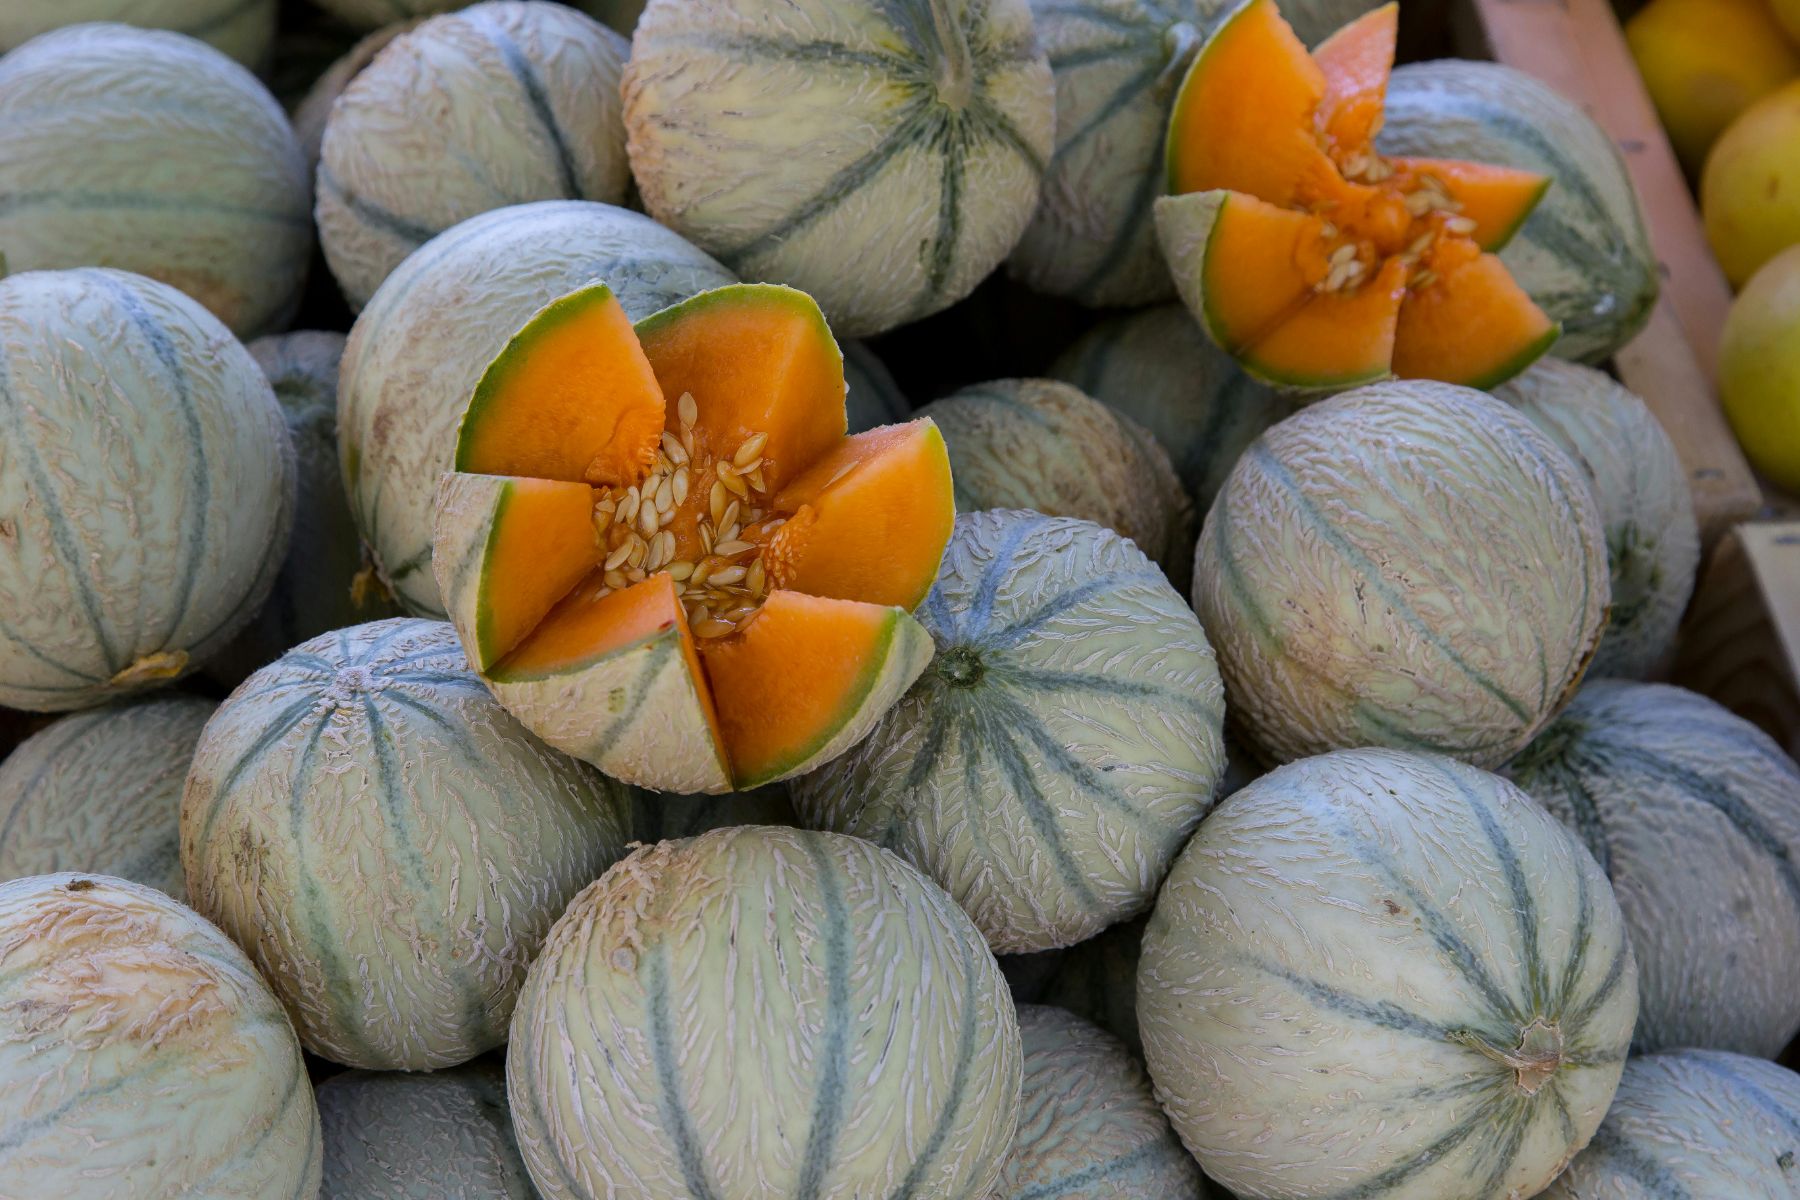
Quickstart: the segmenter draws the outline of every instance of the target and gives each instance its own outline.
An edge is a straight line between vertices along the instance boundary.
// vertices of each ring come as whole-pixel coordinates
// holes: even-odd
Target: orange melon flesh
[[[1326,91],[1317,109],[1317,125],[1328,143],[1363,149],[1372,141],[1382,125],[1386,86],[1393,66],[1398,30],[1398,5],[1390,2],[1343,27],[1313,51],[1312,58],[1325,79]]]
[[[738,637],[700,643],[700,653],[711,683],[720,728],[735,777],[758,779],[776,777],[816,752],[837,726],[839,715],[854,709],[875,680],[896,618],[892,610],[870,604],[777,591],[770,594],[760,613]]]
[[[1560,331],[1515,282],[1499,259],[1466,243],[1446,245],[1428,261],[1438,276],[1430,285],[1415,288],[1401,310],[1393,357],[1393,372],[1399,377],[1433,379],[1484,389],[1505,381],[1547,350]]]
[[[817,596],[912,608],[922,601],[934,582],[955,517],[948,453],[936,425],[927,419],[877,429],[848,438],[775,496],[774,508],[793,514],[771,539],[766,557],[776,586]]]
[[[1242,194],[1230,194],[1223,201],[1207,245],[1204,270],[1209,316],[1216,339],[1233,353],[1257,342],[1306,303],[1314,284],[1326,274],[1319,218]]]
[[[515,338],[495,360],[477,385],[460,429],[455,469],[476,474],[511,475],[611,486],[630,485],[649,468],[664,424],[663,395],[623,309],[607,287],[599,284],[554,301],[531,320],[529,338]]]
[[[1515,168],[1442,159],[1394,157],[1387,160],[1396,170],[1396,178],[1405,187],[1425,175],[1433,176],[1461,204],[1459,214],[1476,222],[1476,230],[1468,236],[1483,250],[1496,251],[1504,247],[1540,201],[1550,185],[1548,177]]]
[[[1396,259],[1387,259],[1373,282],[1360,288],[1314,294],[1298,311],[1245,351],[1245,359],[1259,366],[1266,376],[1312,386],[1347,387],[1385,377],[1395,353],[1397,330],[1407,293],[1405,266]]]
[[[494,516],[483,569],[494,578],[507,580],[505,588],[482,588],[476,621],[478,668],[486,668],[517,646],[545,617],[553,607],[599,564],[603,556],[593,525],[594,490],[585,484],[526,478],[511,479]]]

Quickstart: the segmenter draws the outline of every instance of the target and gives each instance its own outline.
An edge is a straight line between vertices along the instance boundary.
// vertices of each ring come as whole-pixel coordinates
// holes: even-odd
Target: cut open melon
[[[925,419],[846,437],[842,356],[816,305],[803,293],[773,285],[737,285],[704,293],[631,326],[608,288],[597,283],[551,303],[514,337],[479,383],[460,430],[454,470],[439,485],[433,567],[470,661],[503,703],[542,739],[632,784],[685,793],[743,789],[804,772],[855,744],[925,668],[932,640],[909,614],[931,587],[955,518],[948,456],[937,428]]]
[[[1345,26],[1310,55],[1280,15],[1273,0],[1250,0],[1218,26],[1188,70],[1172,113],[1167,144],[1168,195],[1156,202],[1157,233],[1183,299],[1212,338],[1258,379],[1294,390],[1338,390],[1392,375],[1490,387],[1529,365],[1555,341],[1558,329],[1492,256],[1522,224],[1549,185],[1544,176],[1511,168],[1445,160],[1382,157],[1375,150],[1395,48],[1398,9],[1390,3]]]

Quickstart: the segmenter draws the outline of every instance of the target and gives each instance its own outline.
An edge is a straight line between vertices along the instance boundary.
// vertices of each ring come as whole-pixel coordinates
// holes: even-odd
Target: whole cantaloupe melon
[[[0,882],[0,1081],[0,1185],[9,1195],[60,1200],[174,1200],[178,1197],[284,1200],[318,1194],[321,1157],[319,1120],[300,1047],[281,1007],[243,953],[217,929],[159,891],[108,876],[64,873]]]
[[[291,111],[292,123],[308,167],[309,179],[316,179],[326,125],[336,101],[351,83],[389,43],[402,34],[416,27],[424,18],[413,18],[382,26],[359,39],[312,80]],[[309,197],[315,189],[309,188]]]
[[[444,610],[431,567],[433,503],[439,477],[451,467],[458,424],[479,379],[500,350],[545,304],[592,281],[606,280],[629,316],[637,320],[703,290],[734,282],[728,272],[705,254],[641,214],[592,202],[548,201],[487,212],[440,235],[403,262],[359,315],[345,350],[338,396],[340,463],[356,521],[383,582],[409,611],[439,617]]]
[[[184,794],[181,819],[182,861],[193,905],[243,945],[275,988],[309,1050],[347,1066],[418,1070],[458,1064],[500,1044],[528,964],[565,903],[621,854],[625,838],[623,788],[534,739],[496,703],[469,667],[453,631],[446,624],[399,618],[313,638],[251,677],[219,709],[200,740]]]
[[[1602,635],[1609,595],[1608,558],[1598,506],[1577,465],[1526,417],[1492,395],[1450,385],[1415,381],[1371,385],[1311,406],[1264,432],[1239,460],[1208,512],[1197,552],[1194,603],[1218,657],[1235,726],[1258,756],[1277,763],[1333,749],[1375,745],[1438,750],[1480,765],[1498,765],[1523,746],[1572,695]]]
[[[349,82],[333,105],[325,127],[316,185],[316,215],[325,258],[352,308],[360,309],[401,260],[446,228],[493,209],[540,200],[623,201],[629,181],[618,87],[629,45],[624,38],[584,15],[548,0],[490,0],[431,20],[397,37]]]
[[[271,95],[250,73],[209,46],[179,34],[97,23],[49,32],[0,58],[0,248],[11,271],[98,266],[132,271],[168,283],[197,299],[242,338],[278,330],[290,319],[300,299],[313,237],[305,163],[291,126]]]
[[[266,597],[287,546],[296,493],[293,449],[277,404],[256,362],[214,317],[174,288],[124,272],[92,269],[18,274],[0,282],[0,703],[43,712],[86,707],[186,674],[226,644]]]
[[[899,859],[857,838],[747,825],[638,849],[573,900],[533,965],[513,1021],[506,1074],[521,1151],[544,1200],[581,1200],[603,1196],[988,1197],[1013,1140],[1018,1115],[1021,1057],[1015,1014],[1005,983],[974,926],[946,895]]]
[[[1050,71],[1023,0],[650,0],[636,28],[624,89],[630,163],[649,213],[749,278],[789,284],[814,296],[839,336],[866,337],[937,312],[967,295],[1009,253],[1031,217],[1052,145],[1054,101]]]
[[[186,900],[179,854],[179,817],[182,791],[195,746],[216,704],[195,696],[161,696],[68,715],[29,738],[0,763],[0,880],[65,871],[95,872],[123,878]]]
[[[0,10],[0,54],[10,50],[40,34],[69,25],[94,22],[117,22],[143,28],[163,29],[200,39],[254,71],[266,63],[275,34],[277,0],[8,0]]]

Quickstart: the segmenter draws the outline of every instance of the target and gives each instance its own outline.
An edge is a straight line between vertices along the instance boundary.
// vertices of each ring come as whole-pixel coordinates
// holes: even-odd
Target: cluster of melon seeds
[[[1420,171],[1413,179],[1414,187],[1398,196],[1409,221],[1425,221],[1425,226],[1396,257],[1408,273],[1407,286],[1421,289],[1436,281],[1438,273],[1420,264],[1441,236],[1471,237],[1479,227],[1476,221],[1462,214],[1463,204],[1450,193],[1446,184],[1435,174]],[[1315,287],[1322,292],[1335,292],[1365,283],[1385,255],[1368,237],[1354,237],[1344,241],[1338,225],[1326,220],[1318,231],[1327,248],[1324,274]],[[1396,169],[1380,155],[1365,151],[1355,151],[1339,165],[1344,177],[1353,182],[1377,184],[1392,178]]]
[[[693,634],[713,639],[742,630],[757,614],[770,584],[763,557],[766,539],[785,522],[766,509],[766,433],[754,433],[734,448],[730,456],[703,463],[696,460],[695,426],[699,407],[692,394],[683,392],[676,406],[680,432],[664,431],[649,473],[640,484],[604,490],[595,507],[595,527],[607,552],[599,598],[660,573],[667,573],[675,584]],[[677,518],[703,493],[705,501],[694,516],[692,538],[678,537]]]

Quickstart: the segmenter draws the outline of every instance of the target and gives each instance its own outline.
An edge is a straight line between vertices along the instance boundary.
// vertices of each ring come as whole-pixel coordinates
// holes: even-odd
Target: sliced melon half
[[[1158,236],[1182,297],[1209,335],[1255,377],[1293,391],[1333,391],[1393,375],[1487,387],[1523,370],[1556,340],[1558,329],[1492,257],[1521,225],[1549,186],[1547,177],[1511,168],[1445,160],[1383,157],[1375,150],[1395,48],[1398,9],[1390,3],[1350,23],[1309,54],[1270,0],[1251,0],[1222,22],[1191,64],[1173,108],[1166,151],[1169,192],[1155,205]]]
[[[955,519],[948,456],[936,425],[925,419],[846,437],[842,356],[816,305],[806,294],[773,285],[736,285],[703,294],[631,325],[605,285],[592,285],[549,304],[509,342],[478,385],[460,428],[454,471],[439,483],[433,565],[468,658],[502,703],[543,740],[632,784],[685,793],[744,789],[809,770],[858,742],[925,668],[932,640],[908,612],[929,592]]]

